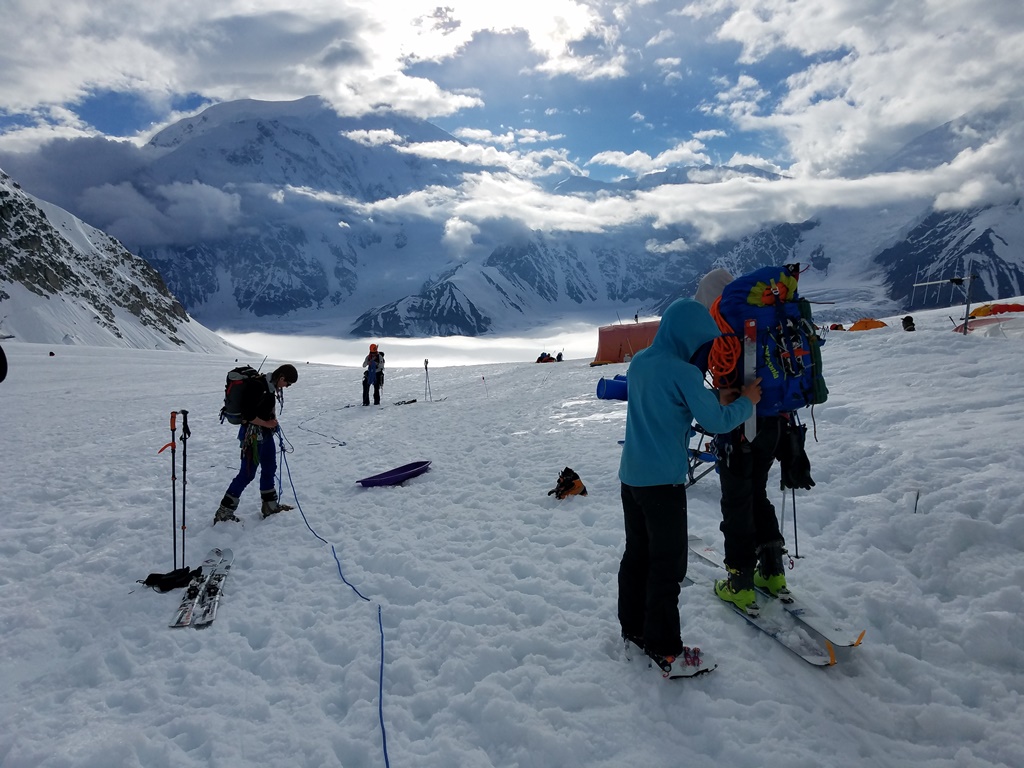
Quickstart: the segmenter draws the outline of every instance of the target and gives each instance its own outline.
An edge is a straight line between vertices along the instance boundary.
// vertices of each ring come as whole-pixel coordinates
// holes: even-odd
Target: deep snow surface
[[[800,544],[789,584],[848,624],[866,629],[865,642],[828,669],[813,668],[737,618],[703,587],[682,591],[683,640],[714,653],[721,667],[707,678],[670,682],[621,655],[615,611],[616,574],[623,538],[616,472],[626,403],[595,399],[596,382],[627,367],[589,368],[585,359],[556,364],[506,363],[431,369],[429,401],[423,367],[389,368],[383,408],[344,407],[359,401],[359,369],[302,364],[280,420],[290,446],[282,495],[301,509],[261,522],[254,486],[242,496],[243,524],[210,526],[212,514],[237,465],[234,430],[215,420],[229,358],[178,352],[66,347],[4,342],[11,373],[0,386],[4,510],[0,520],[0,764],[4,768],[331,766],[415,766],[419,768],[689,766],[881,766],[955,768],[1024,765],[1024,447],[1024,338],[1013,326],[967,337],[951,334],[945,313],[918,316],[918,332],[831,333],[824,349],[831,399],[814,411],[818,442],[809,447],[817,487],[797,494],[798,542],[788,513],[785,528],[791,552]],[[208,631],[167,629],[180,593],[157,594],[134,581],[172,567],[171,472],[169,412],[188,409],[185,560],[193,567],[212,546],[230,546],[237,556],[218,619]],[[712,474],[689,490],[690,530],[720,544],[717,482]],[[363,489],[356,479],[421,458],[433,461],[431,471],[399,487]],[[559,501],[546,494],[567,464],[581,474],[590,495]],[[182,514],[182,453],[179,422],[177,513]],[[691,559],[690,573],[707,578],[715,572]]]

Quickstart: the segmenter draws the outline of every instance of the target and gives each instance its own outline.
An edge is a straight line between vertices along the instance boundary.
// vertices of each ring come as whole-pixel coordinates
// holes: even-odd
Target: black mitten
[[[791,489],[801,489],[808,490],[816,484],[810,476],[810,463],[805,451],[806,425],[785,424],[782,428],[776,452],[776,457],[780,463],[781,475],[780,486],[782,490]]]

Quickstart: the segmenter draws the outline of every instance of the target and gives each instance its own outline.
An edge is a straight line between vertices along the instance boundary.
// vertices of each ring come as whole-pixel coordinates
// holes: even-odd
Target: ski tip
[[[836,659],[835,650],[833,644],[829,641],[825,639],[825,644],[828,652],[829,660],[828,666],[832,666],[836,664]]]
[[[866,633],[866,629],[861,631],[861,632],[853,644],[853,648],[859,646],[862,642]]]

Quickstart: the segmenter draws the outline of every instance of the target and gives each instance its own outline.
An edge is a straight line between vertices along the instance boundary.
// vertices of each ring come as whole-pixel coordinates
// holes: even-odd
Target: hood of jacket
[[[721,335],[719,328],[706,308],[698,302],[690,299],[677,299],[667,309],[662,316],[657,334],[651,346],[652,350],[663,354],[667,353],[689,362],[701,347]]]

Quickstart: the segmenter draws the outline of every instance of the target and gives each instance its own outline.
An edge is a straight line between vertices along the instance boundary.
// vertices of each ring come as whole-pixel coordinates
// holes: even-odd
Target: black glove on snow
[[[805,451],[806,425],[784,424],[781,430],[779,441],[776,452],[776,458],[780,461],[781,477],[780,486],[782,490],[791,489],[801,489],[808,490],[815,485],[810,473],[810,463]]]

